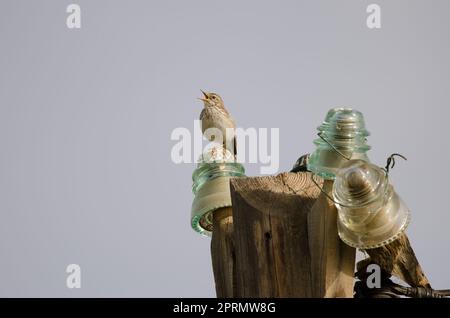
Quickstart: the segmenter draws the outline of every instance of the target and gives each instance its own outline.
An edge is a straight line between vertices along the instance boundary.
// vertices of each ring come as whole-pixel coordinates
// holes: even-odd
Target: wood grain
[[[315,283],[313,293],[313,297],[353,297],[354,276],[355,266],[355,257],[356,253],[355,249],[345,244],[339,239],[337,229],[337,210],[333,202],[322,192],[308,215],[308,236],[310,255],[312,264],[311,269],[312,279]],[[323,184],[323,191],[331,196],[333,181],[326,180]]]
[[[432,288],[413,250],[406,234],[402,233],[398,239],[384,246],[378,248],[365,250],[370,257],[358,263],[358,270],[362,270],[372,263],[377,264],[387,273],[394,275],[413,287],[421,287]]]
[[[336,211],[333,205],[326,202],[319,188],[313,183],[309,172],[283,173],[276,176],[235,178],[230,181],[233,208],[232,243],[216,243],[224,240],[213,237],[224,235],[222,230],[213,234],[212,250],[229,245],[233,248],[225,247],[230,252],[221,252],[213,251],[213,264],[215,264],[216,288],[219,297],[351,297],[353,289],[354,249],[343,246],[337,235],[336,224]],[[231,255],[232,261],[217,260],[217,256],[226,254]],[[227,277],[232,272],[233,278]],[[317,178],[321,185],[322,180]],[[225,264],[218,265],[219,261]]]
[[[235,290],[236,286],[235,261],[233,235],[232,207],[224,207],[213,212],[213,228],[211,244],[211,253],[213,269],[215,279],[216,293],[217,297],[222,298],[233,297],[237,296]]]

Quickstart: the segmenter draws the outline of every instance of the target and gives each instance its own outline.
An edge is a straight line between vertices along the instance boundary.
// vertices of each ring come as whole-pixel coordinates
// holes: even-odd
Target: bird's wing
[[[230,116],[230,114],[224,105],[222,108],[222,110],[229,118]]]
[[[202,120],[205,115],[206,108],[202,108],[204,109],[201,111],[199,119]]]

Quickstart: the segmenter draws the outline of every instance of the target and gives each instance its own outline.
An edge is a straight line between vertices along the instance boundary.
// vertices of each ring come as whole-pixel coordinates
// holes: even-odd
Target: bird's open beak
[[[210,98],[209,97],[209,95],[205,92],[202,90],[201,91],[206,99]]]
[[[197,98],[200,100],[204,102],[206,102],[209,98],[208,94],[202,90],[201,91],[204,96],[204,98]]]

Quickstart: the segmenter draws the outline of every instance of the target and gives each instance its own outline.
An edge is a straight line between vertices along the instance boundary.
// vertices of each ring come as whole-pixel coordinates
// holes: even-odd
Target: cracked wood
[[[353,276],[355,257],[355,250],[343,244],[337,236],[336,221],[336,210],[311,180],[311,174],[307,172],[283,173],[276,176],[233,178],[230,183],[233,207],[232,212],[225,217],[215,213],[212,247],[213,253],[213,264],[218,297],[351,297],[353,293]],[[229,223],[224,223],[226,217]]]

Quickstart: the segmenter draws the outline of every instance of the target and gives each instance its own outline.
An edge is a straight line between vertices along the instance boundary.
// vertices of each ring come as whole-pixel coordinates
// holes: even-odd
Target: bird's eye
[[[213,94],[212,99],[214,99],[215,101],[216,97],[215,94],[214,96]]]

